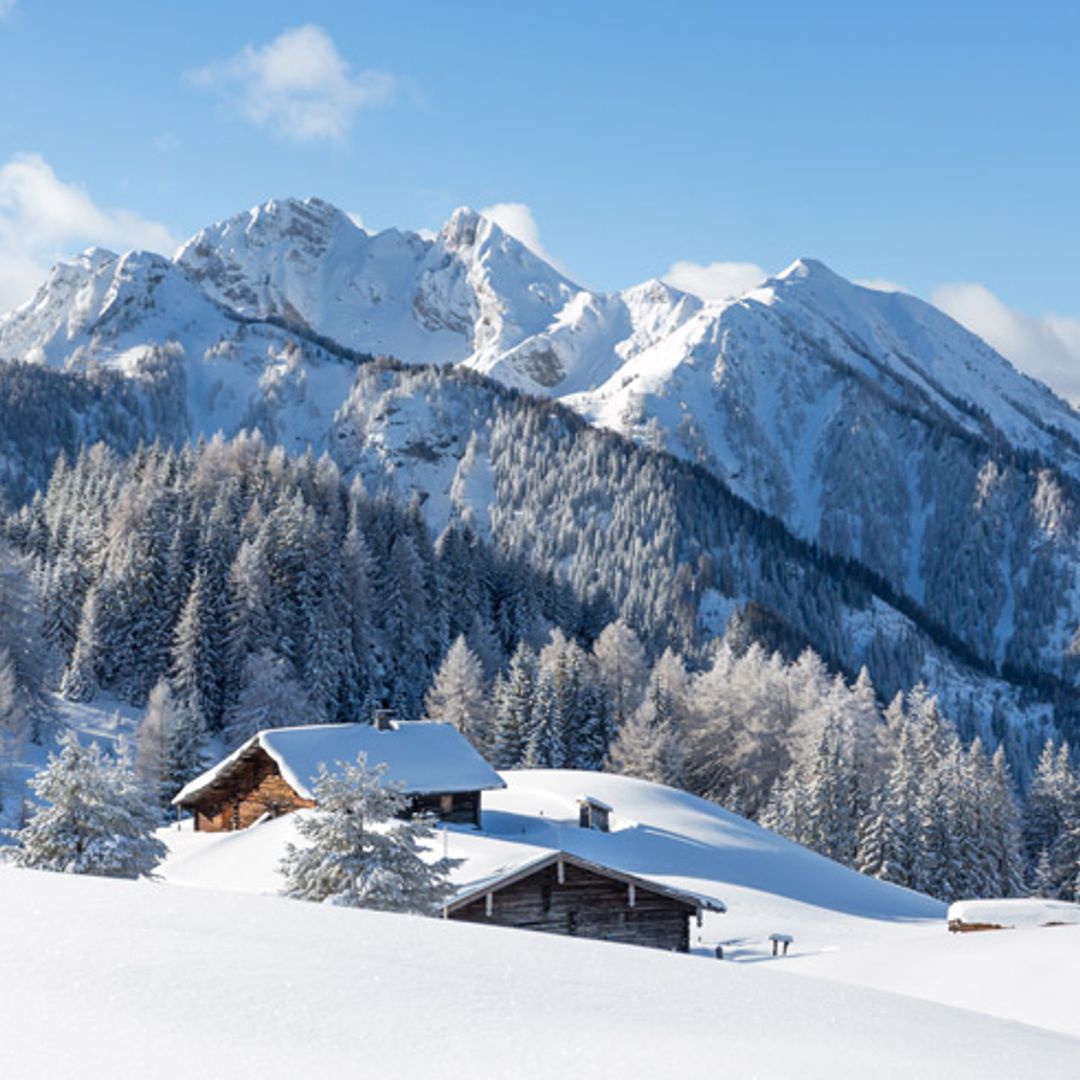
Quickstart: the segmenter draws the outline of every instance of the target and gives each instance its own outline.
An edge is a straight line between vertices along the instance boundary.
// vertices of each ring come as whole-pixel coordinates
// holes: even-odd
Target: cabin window
[[[551,909],[552,889],[551,884],[544,884],[541,890],[541,899],[542,909],[544,913],[548,913]]]
[[[453,810],[454,801],[452,794],[442,794],[439,798],[439,806],[441,814],[450,814]]]
[[[575,910],[567,913],[567,930],[568,934],[573,935],[577,934],[578,924],[578,914]]]

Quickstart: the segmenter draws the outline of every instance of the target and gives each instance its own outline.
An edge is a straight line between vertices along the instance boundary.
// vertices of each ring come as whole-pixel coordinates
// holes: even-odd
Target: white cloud
[[[298,141],[341,140],[348,134],[357,111],[388,101],[396,89],[396,80],[388,74],[375,71],[353,72],[325,30],[312,24],[286,31],[264,46],[247,45],[232,58],[184,74],[191,85],[220,92],[228,109],[255,126],[269,128],[283,137]]]
[[[106,209],[98,206],[81,186],[61,180],[43,158],[35,154],[17,154],[0,166],[0,311],[27,299],[41,281],[53,261],[87,245],[96,244],[119,249],[142,248],[169,253],[176,245],[167,227],[126,209]]]
[[[868,279],[855,279],[854,283],[859,286],[877,291],[886,292],[910,293],[910,290],[890,280],[881,278],[870,278]]]
[[[1074,403],[1080,402],[1080,319],[1055,314],[1033,315],[1010,307],[982,285],[975,283],[953,283],[940,286],[930,298],[935,305],[982,338],[1023,371],[1045,382],[1059,394]]]
[[[674,287],[707,300],[722,300],[741,295],[764,281],[768,275],[762,268],[754,264],[737,262],[715,262],[708,264],[699,264],[688,261],[678,261],[671,266],[662,280]]]
[[[534,253],[567,277],[572,277],[565,265],[549,253],[541,242],[539,228],[531,209],[527,204],[516,202],[504,202],[491,205],[480,210],[481,215],[492,221],[508,234],[518,240]]]

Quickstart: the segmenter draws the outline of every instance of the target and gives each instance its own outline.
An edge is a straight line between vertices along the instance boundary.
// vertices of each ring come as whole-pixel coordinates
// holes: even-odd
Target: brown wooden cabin
[[[725,911],[721,902],[689,894],[563,852],[550,854],[502,877],[467,890],[444,907],[445,918],[687,952],[690,944],[690,920],[700,921],[703,910]]]
[[[314,800],[300,797],[282,776],[278,764],[258,745],[235,762],[235,767],[224,773],[184,806],[192,811],[196,831],[216,832],[245,829],[265,816],[277,817],[297,809],[315,807]]]
[[[173,801],[174,806],[192,812],[196,831],[216,832],[243,829],[262,819],[316,806],[312,788],[320,763],[332,769],[337,761],[355,762],[358,752],[364,752],[370,765],[386,764],[386,781],[399,783],[410,801],[409,814],[430,814],[443,821],[480,826],[481,791],[506,785],[458,732],[448,725],[422,722],[382,723],[378,725],[354,724],[282,728],[259,732],[230,756],[187,785]]]

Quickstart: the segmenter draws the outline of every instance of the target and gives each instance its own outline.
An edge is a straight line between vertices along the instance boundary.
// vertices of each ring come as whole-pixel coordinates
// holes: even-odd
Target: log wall
[[[203,795],[195,806],[195,828],[199,831],[217,832],[246,828],[266,814],[275,817],[298,809],[313,807],[315,802],[300,797],[282,777],[276,763],[266,752],[259,748],[246,760],[238,764],[220,789],[212,789]]]
[[[557,867],[553,865],[491,894],[491,915],[487,914],[486,894],[482,894],[449,915],[454,919],[639,945],[684,952],[689,950],[689,922],[696,910],[692,905],[649,891],[640,885],[635,888],[635,905],[630,908],[628,884],[565,863],[563,883],[559,884]]]

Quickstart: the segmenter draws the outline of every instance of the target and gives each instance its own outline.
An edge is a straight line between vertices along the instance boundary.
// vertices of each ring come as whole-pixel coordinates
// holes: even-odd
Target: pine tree
[[[206,728],[200,715],[182,705],[177,705],[175,723],[166,747],[163,771],[163,783],[170,798],[186,784],[206,769],[205,751],[207,740]]]
[[[1057,840],[1062,824],[1062,811],[1057,752],[1053,740],[1047,739],[1043,746],[1028,793],[1024,819],[1024,841],[1029,861],[1034,865],[1044,851],[1049,852]]]
[[[161,808],[167,807],[175,791],[168,782],[166,773],[169,752],[177,724],[177,716],[170,686],[166,679],[160,679],[150,692],[146,712],[136,734],[135,775],[150,793],[154,793]]]
[[[483,754],[490,757],[494,754],[490,711],[480,662],[467,645],[464,635],[460,635],[447,652],[425,699],[425,713],[428,720],[451,724]]]
[[[988,789],[989,819],[987,840],[993,877],[996,882],[995,895],[1015,897],[1024,895],[1024,862],[1021,838],[1021,819],[1014,793],[1014,786],[1003,746],[999,746],[992,757]]]
[[[272,728],[313,724],[324,720],[309,699],[304,689],[292,674],[288,662],[269,649],[264,649],[246,658],[241,679],[241,688],[235,703],[226,714],[224,732],[226,744],[231,748],[237,747],[259,731]]]
[[[644,650],[638,637],[624,621],[618,620],[605,628],[594,642],[592,651],[597,665],[599,677],[608,687],[613,705],[615,727],[620,727],[636,709],[640,703],[646,679],[646,666]]]
[[[511,658],[507,676],[500,684],[496,698],[495,737],[494,756],[496,767],[506,769],[520,767],[525,758],[533,726],[533,717],[536,682],[536,655],[525,642],[520,641]]]
[[[1044,899],[1058,899],[1058,892],[1054,879],[1049,850],[1044,847],[1039,854],[1034,871],[1031,890],[1033,896]]]
[[[850,761],[845,752],[844,736],[836,716],[830,718],[821,734],[817,752],[806,783],[803,810],[806,820],[806,835],[797,839],[814,850],[846,865],[854,861],[857,841],[857,824],[855,818],[855,782]]]
[[[40,801],[25,827],[11,833],[19,845],[12,860],[16,866],[73,873],[129,878],[150,875],[167,850],[153,834],[160,821],[153,801],[136,781],[124,755],[114,762],[107,760],[96,743],[84,748],[70,731],[59,740],[59,754],[50,754],[46,768],[31,781],[31,789]]]
[[[214,728],[220,720],[222,691],[216,654],[213,647],[211,626],[213,606],[210,599],[207,580],[198,568],[174,634],[172,657],[172,685],[180,708],[195,718],[205,731]]]
[[[322,765],[314,789],[318,810],[298,817],[295,825],[308,846],[288,845],[281,869],[286,877],[285,894],[293,898],[346,906],[435,915],[454,890],[447,876],[461,861],[444,858],[428,861],[420,854],[435,834],[429,822],[421,819],[400,819],[408,804],[398,785],[384,783],[385,765],[368,768],[366,755],[362,752],[354,765],[340,761],[332,774]]]

